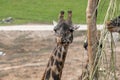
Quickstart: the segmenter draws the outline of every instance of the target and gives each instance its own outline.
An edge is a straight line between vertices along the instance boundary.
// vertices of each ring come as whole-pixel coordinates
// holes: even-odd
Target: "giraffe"
[[[64,20],[64,11],[61,11],[59,17],[57,25],[54,27],[54,29],[56,40],[56,44],[57,44],[50,57],[47,65],[47,68],[46,68],[42,78],[42,80],[61,80],[62,71],[63,69],[65,60],[67,53],[69,45],[70,44],[73,42],[73,33],[75,29],[75,27],[73,27],[71,17],[72,19],[72,11],[68,11],[68,16],[67,20]]]
[[[107,29],[111,32],[115,32],[120,33],[120,16],[116,17],[115,19],[107,21],[106,23]]]

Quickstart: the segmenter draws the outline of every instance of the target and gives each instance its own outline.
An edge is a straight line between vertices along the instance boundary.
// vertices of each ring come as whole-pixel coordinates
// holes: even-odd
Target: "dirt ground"
[[[53,50],[56,44],[55,41],[54,32],[50,31],[1,31],[0,34],[0,51],[4,52],[5,54],[4,56],[0,56],[0,80],[41,80],[42,77],[48,61],[49,57]],[[84,32],[76,31],[74,34],[74,39],[73,43],[69,46],[69,48],[65,63],[62,76],[62,80],[77,80],[79,76],[80,76],[82,72],[83,66],[85,64],[87,56],[86,52],[83,47],[83,43],[86,37],[86,32]],[[120,56],[120,42],[117,42],[116,47],[116,62],[117,76],[119,80],[120,78]]]

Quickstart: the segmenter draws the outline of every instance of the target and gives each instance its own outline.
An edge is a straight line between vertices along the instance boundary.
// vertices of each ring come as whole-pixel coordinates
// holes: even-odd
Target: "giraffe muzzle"
[[[68,44],[72,43],[72,41],[68,39],[65,39],[60,37],[56,37],[56,42],[59,44]]]
[[[72,43],[72,41],[66,38],[67,39],[63,39],[63,37],[61,40],[62,44],[68,44]]]

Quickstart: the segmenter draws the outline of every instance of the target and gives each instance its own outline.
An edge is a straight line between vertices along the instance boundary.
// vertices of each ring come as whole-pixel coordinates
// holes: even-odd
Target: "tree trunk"
[[[95,61],[97,50],[98,43],[97,36],[97,29],[96,25],[97,15],[97,7],[99,0],[88,0],[88,5],[86,11],[86,20],[88,28],[87,36],[88,38],[88,61],[86,66],[84,67],[88,70],[85,70],[82,74],[80,79],[83,80],[98,80],[98,76],[97,69],[96,70],[95,69],[97,63],[97,61]],[[94,69],[95,70],[95,74],[94,71]],[[87,78],[86,76],[87,74]]]
[[[95,58],[96,56],[98,43],[97,45],[98,42],[97,37],[97,29],[96,25],[97,15],[97,7],[99,0],[88,0],[88,5],[86,11],[86,17],[88,28],[88,34],[87,32],[88,40],[88,53],[89,67],[88,72],[89,70],[89,78],[92,80],[95,78],[95,80],[97,79],[97,71],[94,76],[94,74],[93,74],[95,66],[96,66]]]

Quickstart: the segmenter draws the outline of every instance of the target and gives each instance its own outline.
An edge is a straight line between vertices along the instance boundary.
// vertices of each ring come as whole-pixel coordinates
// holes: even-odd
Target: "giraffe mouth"
[[[107,26],[107,29],[111,32],[120,32],[120,27],[118,26]]]
[[[62,44],[70,44],[70,42],[62,42]]]
[[[110,30],[116,28],[112,26],[107,26],[107,29]]]
[[[110,30],[114,28],[115,27],[111,26],[111,21],[107,21],[106,24],[108,30]]]
[[[111,32],[119,32],[120,31],[120,27],[119,23],[115,23],[115,21],[113,24],[112,20],[108,21],[107,20],[106,25],[107,29]]]

